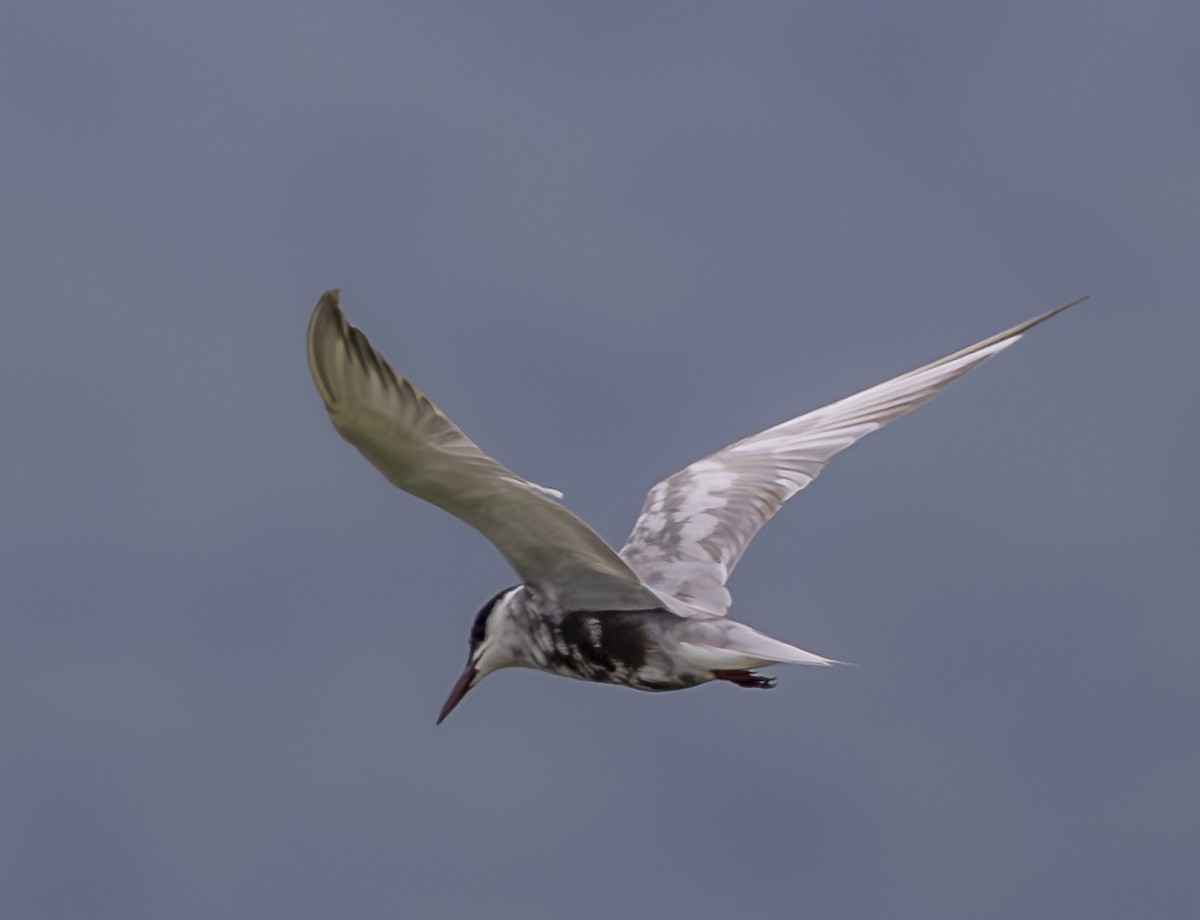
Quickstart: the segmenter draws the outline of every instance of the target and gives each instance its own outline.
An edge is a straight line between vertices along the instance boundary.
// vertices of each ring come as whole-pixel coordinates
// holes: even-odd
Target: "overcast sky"
[[[1185,916],[1197,900],[1200,857],[1200,492],[1196,344],[1200,339],[1200,10],[1187,3],[602,3],[15,2],[0,21],[0,256],[4,285],[0,475],[0,917],[142,920],[362,918],[851,917],[992,918]],[[771,694],[718,685],[656,696],[511,670],[490,678],[438,729],[433,718],[463,664],[471,616],[514,576],[479,534],[392,488],[332,430],[304,365],[303,330],[318,295],[338,285],[351,320],[488,451],[530,479],[562,489],[570,507],[619,544],[654,481],[730,441],[969,344],[1075,296],[1092,296],[908,417],[850,450],[763,530],[731,582],[736,618],[854,667],[780,670]]]

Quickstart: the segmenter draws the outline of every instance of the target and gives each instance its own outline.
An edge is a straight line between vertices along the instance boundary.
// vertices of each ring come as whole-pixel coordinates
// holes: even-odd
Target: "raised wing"
[[[1076,300],[930,364],[746,438],[691,465],[657,484],[648,494],[640,516],[620,555],[651,589],[673,601],[671,609],[688,616],[721,616],[727,611],[732,598],[724,585],[751,539],[788,498],[807,486],[839,451],[912,410],[977,365],[1015,343],[1028,330],[1073,305]]]
[[[335,289],[321,296],[308,327],[307,350],[310,370],[336,429],[396,486],[447,511],[479,530],[492,542],[526,583],[551,597],[564,609],[639,609],[659,607],[661,603],[609,546],[587,525],[552,498],[559,494],[523,479],[483,452],[416,387],[394,372],[361,332],[348,324],[339,307],[339,292]]]

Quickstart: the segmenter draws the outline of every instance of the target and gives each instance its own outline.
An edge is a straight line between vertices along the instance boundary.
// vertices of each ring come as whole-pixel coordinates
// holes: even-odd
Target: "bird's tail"
[[[680,641],[688,647],[689,657],[695,659],[697,664],[713,669],[760,667],[776,663],[790,663],[823,666],[843,663],[799,648],[769,637],[744,624],[724,618],[689,620]]]
[[[743,630],[735,631],[737,647],[740,651],[760,657],[773,662],[826,666],[842,663],[836,660],[824,657],[772,638],[743,625]]]

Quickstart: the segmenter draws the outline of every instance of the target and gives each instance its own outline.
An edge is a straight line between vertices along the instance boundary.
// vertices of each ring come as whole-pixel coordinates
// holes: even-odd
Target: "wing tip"
[[[325,292],[318,300],[313,310],[308,328],[308,339],[310,344],[318,333],[321,326],[331,322],[344,321],[344,316],[340,307],[340,289],[335,288]]]
[[[1006,349],[1020,340],[1026,332],[1070,308],[1088,300],[1091,295],[1084,295],[1034,317],[990,337],[901,376],[905,377],[927,371],[970,356],[976,356],[981,360]]]
[[[1018,327],[1020,331],[1015,333],[1019,335],[1025,331],[1089,299],[1090,295],[1086,294],[1050,310],[1030,320]]]
[[[346,321],[340,307],[340,288],[334,288],[325,292],[319,299],[315,306],[308,325],[306,337],[306,348],[309,367],[315,384],[327,406],[333,405],[332,393],[323,371],[321,353],[329,341],[341,339]]]

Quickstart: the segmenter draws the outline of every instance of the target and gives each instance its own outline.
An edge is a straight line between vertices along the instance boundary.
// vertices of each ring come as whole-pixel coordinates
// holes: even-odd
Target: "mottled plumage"
[[[595,532],[558,502],[559,493],[525,480],[484,453],[422,393],[389,366],[362,333],[345,322],[336,289],[321,297],[310,321],[307,346],[310,370],[336,429],[396,486],[457,516],[489,537],[523,581],[499,593],[480,610],[472,629],[468,665],[443,707],[439,723],[486,674],[505,667],[529,667],[564,676],[654,691],[680,689],[716,679],[763,689],[774,682],[752,671],[774,663],[830,664],[834,661],[781,642],[724,616],[732,600],[724,585],[751,539],[784,502],[809,484],[835,454],[921,404],[967,371],[1013,344],[1024,332],[1074,304],[1067,304],[952,355],[734,443],[663,480],[651,490],[626,545],[616,554]]]

